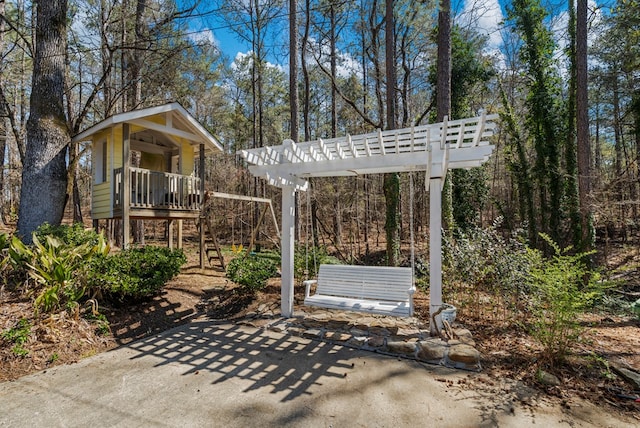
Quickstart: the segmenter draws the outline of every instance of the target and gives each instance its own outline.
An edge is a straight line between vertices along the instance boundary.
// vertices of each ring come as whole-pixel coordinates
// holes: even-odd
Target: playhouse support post
[[[430,223],[429,256],[430,265],[429,278],[430,302],[430,334],[436,334],[436,327],[432,319],[432,315],[439,310],[442,305],[442,238],[441,234],[442,226],[441,212],[442,208],[442,187],[443,177],[430,178]]]
[[[131,191],[130,168],[130,132],[129,123],[124,122],[122,126],[122,136],[123,142],[122,146],[123,154],[122,158],[123,162],[121,186],[122,208],[122,249],[127,249],[129,245],[130,229],[130,211]]]
[[[281,265],[281,310],[283,317],[290,318],[293,313],[294,289],[294,261],[295,217],[295,197],[296,191],[294,186],[284,186],[282,189],[282,227],[281,250],[282,254]]]
[[[203,209],[205,202],[205,145],[200,143],[199,150],[199,171],[200,183],[199,194],[197,199],[199,208],[201,212],[198,225],[199,231],[199,260],[201,269],[205,269],[205,254],[206,250],[205,245],[205,237]]]

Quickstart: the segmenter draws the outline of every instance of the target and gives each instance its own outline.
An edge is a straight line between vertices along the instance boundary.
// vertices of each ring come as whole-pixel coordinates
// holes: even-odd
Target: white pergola
[[[496,115],[483,115],[479,117],[450,121],[414,127],[331,139],[297,143],[291,140],[285,140],[282,145],[243,150],[242,155],[250,165],[249,170],[253,175],[263,178],[273,185],[282,188],[282,282],[281,309],[283,317],[291,317],[293,312],[294,280],[294,233],[295,193],[299,190],[305,191],[308,187],[307,179],[311,177],[351,176],[376,173],[426,171],[429,180],[430,208],[430,314],[435,313],[442,305],[441,202],[442,188],[448,169],[477,167],[487,161],[495,147],[488,141],[494,132]]]

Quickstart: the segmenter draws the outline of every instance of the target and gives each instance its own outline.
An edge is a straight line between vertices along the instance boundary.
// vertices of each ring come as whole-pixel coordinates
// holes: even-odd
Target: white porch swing
[[[333,309],[363,312],[403,317],[411,317],[414,313],[413,296],[415,292],[414,274],[415,264],[415,253],[413,207],[414,202],[413,179],[413,173],[410,171],[409,187],[410,267],[369,266],[351,265],[323,264],[319,266],[317,279],[310,279],[303,281],[305,288],[304,305]],[[309,212],[309,191],[307,191],[307,212]],[[315,284],[315,294],[311,295],[311,288]],[[304,252],[308,252],[307,244]],[[314,273],[316,268],[314,257]]]
[[[317,177],[347,176],[378,173],[395,172],[426,171],[429,182],[430,202],[430,314],[434,314],[442,307],[441,212],[441,196],[442,186],[448,169],[477,167],[487,161],[494,148],[488,141],[493,134],[497,115],[484,115],[477,117],[439,123],[407,128],[324,140],[320,139],[297,144],[291,140],[285,140],[282,145],[241,151],[242,155],[250,165],[249,169],[251,173],[282,189],[282,282],[281,309],[283,317],[291,317],[293,313],[294,279],[294,234],[295,192],[308,189],[307,178]]]

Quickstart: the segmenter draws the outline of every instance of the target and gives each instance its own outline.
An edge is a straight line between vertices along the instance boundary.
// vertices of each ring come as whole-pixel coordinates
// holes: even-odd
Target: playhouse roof
[[[125,123],[138,127],[139,131],[135,132],[137,139],[150,145],[163,146],[171,146],[175,144],[177,139],[188,140],[193,146],[205,145],[205,149],[209,151],[222,151],[223,147],[219,141],[210,133],[179,103],[175,102],[158,106],[130,111],[114,115],[81,132],[72,138],[72,142],[76,142],[89,140],[95,135],[103,131]]]

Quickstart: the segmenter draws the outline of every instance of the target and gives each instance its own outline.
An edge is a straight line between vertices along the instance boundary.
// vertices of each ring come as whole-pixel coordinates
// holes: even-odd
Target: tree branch
[[[312,52],[314,58],[318,66],[321,70],[331,81],[332,86],[333,86],[338,94],[347,104],[351,106],[358,115],[368,124],[375,128],[381,128],[382,125],[380,121],[375,122],[358,107],[354,101],[347,97],[344,93],[338,86],[336,82],[335,77],[331,75],[330,71],[325,68],[321,63],[319,58]]]

